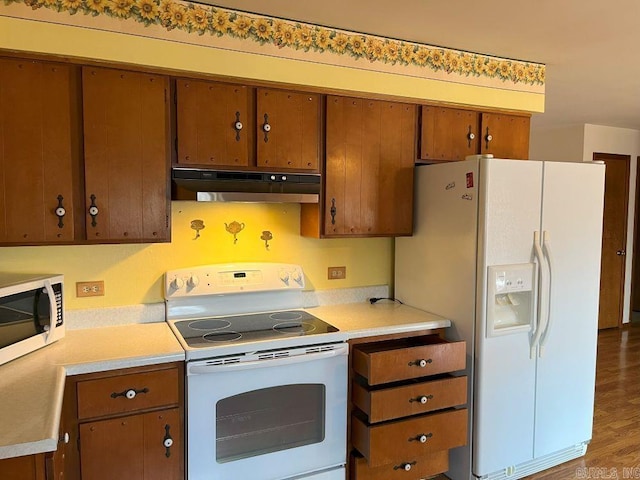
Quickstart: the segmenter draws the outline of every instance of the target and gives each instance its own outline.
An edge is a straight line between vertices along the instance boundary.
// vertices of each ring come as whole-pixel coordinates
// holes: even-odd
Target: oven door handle
[[[340,346],[332,350],[321,352],[271,359],[215,365],[205,364],[198,364],[187,366],[187,375],[194,375],[209,374],[219,372],[237,371],[251,369],[272,367],[322,360],[341,355],[348,355],[348,346]]]

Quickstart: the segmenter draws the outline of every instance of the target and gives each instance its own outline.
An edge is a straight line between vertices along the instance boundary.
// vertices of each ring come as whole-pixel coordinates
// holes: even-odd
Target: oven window
[[[216,459],[218,463],[223,463],[320,442],[324,441],[325,405],[325,386],[321,384],[294,384],[261,389],[226,398],[217,402],[216,409]]]
[[[36,299],[35,291],[28,292],[10,295],[0,298],[0,348],[17,343],[44,331],[44,326],[39,323],[34,314]]]

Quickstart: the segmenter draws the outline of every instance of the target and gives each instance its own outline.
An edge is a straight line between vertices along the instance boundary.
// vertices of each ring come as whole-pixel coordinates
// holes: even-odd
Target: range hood
[[[318,203],[321,184],[321,176],[317,174],[246,171],[229,171],[206,169],[174,167],[172,171],[172,178],[174,186],[173,198],[177,200],[256,202],[305,203]]]

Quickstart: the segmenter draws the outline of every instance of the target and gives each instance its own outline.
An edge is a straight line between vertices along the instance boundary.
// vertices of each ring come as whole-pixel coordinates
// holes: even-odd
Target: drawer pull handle
[[[427,366],[427,364],[431,364],[433,361],[430,357],[429,359],[419,359],[408,363],[409,366],[419,366],[419,367],[423,368]]]
[[[413,462],[409,462],[398,465],[393,467],[394,470],[399,470],[401,469],[406,471],[410,471],[413,465],[414,465],[418,462],[414,461]]]
[[[146,388],[135,390],[137,389],[128,389],[124,391],[118,393],[114,392],[111,394],[111,398],[124,397],[128,399],[134,399],[138,394],[143,393],[148,393],[149,389],[145,387]]]
[[[420,434],[415,437],[409,438],[408,442],[409,441],[417,441],[421,443],[426,443],[428,439],[432,438],[434,434],[430,433],[427,433],[429,434]]]
[[[429,400],[433,399],[433,395],[429,395],[425,396],[423,395],[409,400],[410,403],[414,402],[418,402],[422,404],[426,404]]]

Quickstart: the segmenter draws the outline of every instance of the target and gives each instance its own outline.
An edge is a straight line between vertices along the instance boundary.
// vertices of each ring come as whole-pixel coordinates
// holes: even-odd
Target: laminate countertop
[[[1,366],[0,375],[0,459],[56,450],[65,381],[65,376],[185,360],[185,352],[165,322],[158,322],[71,330],[67,330],[64,338],[53,344]],[[449,320],[417,309],[382,299],[374,305],[366,302],[306,308],[310,313],[339,328],[342,339],[346,339],[445,328],[452,324]]]

